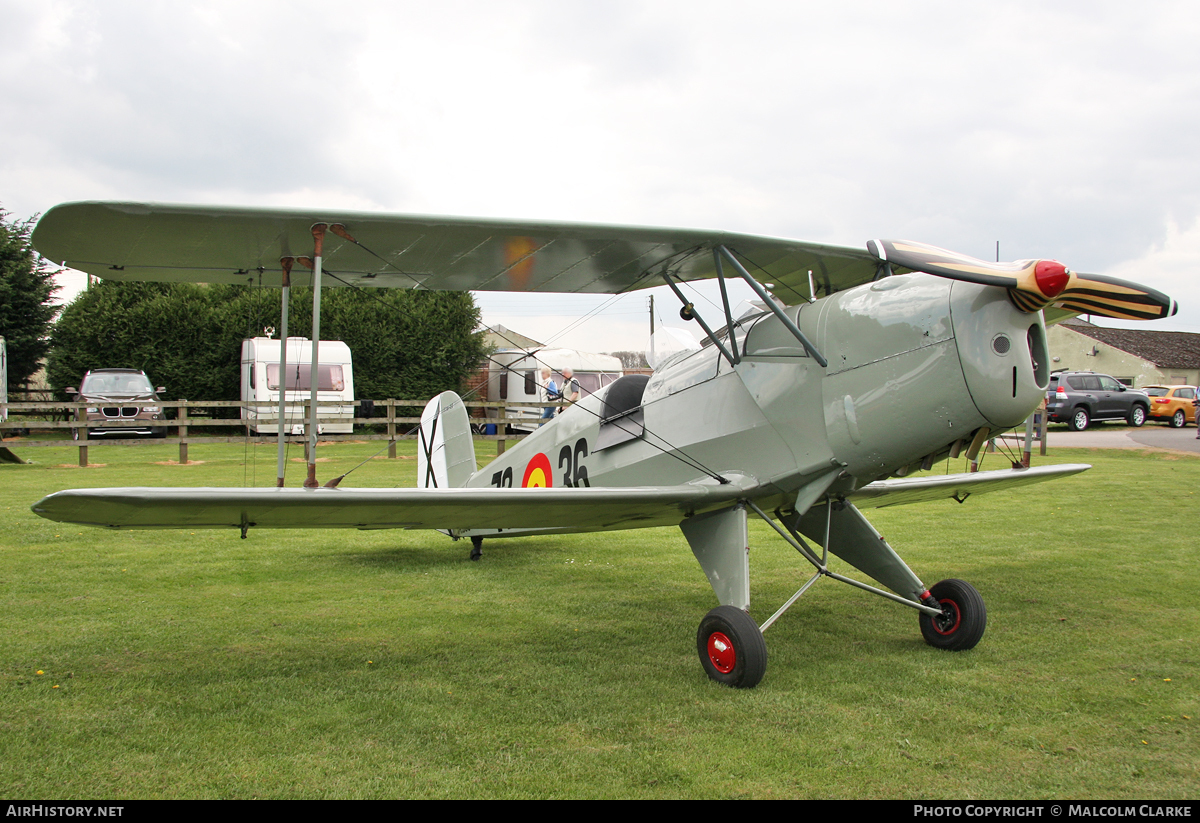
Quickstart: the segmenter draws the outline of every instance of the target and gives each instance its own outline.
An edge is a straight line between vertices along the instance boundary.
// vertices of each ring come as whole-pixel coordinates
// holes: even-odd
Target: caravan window
[[[342,365],[319,364],[318,369],[318,391],[345,391],[345,384]],[[288,363],[287,391],[311,390],[311,363],[299,364]],[[267,363],[267,389],[275,391],[280,387],[279,363]]]
[[[537,389],[535,381],[535,373],[532,369],[525,371],[525,383],[524,390],[526,395],[533,396],[537,396]]]

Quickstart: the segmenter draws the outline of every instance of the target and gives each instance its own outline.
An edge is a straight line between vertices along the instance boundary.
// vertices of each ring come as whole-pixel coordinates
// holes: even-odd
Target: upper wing
[[[1091,468],[1089,464],[1061,464],[1020,469],[894,479],[877,481],[845,496],[859,508],[874,508],[952,498],[962,501],[967,495],[1000,490],[1044,481],[1079,473]]]
[[[745,492],[733,486],[688,485],[673,487],[589,488],[319,489],[243,488],[118,488],[66,490],[52,494],[32,506],[34,512],[50,520],[119,529],[256,527],[264,528],[405,528],[453,529],[534,528],[562,531],[604,530],[677,524],[696,511],[728,503]]]
[[[865,250],[766,237],[702,230],[306,210],[289,210],[85,201],[55,206],[40,219],[31,240],[45,258],[109,279],[281,285],[280,258],[313,255],[312,224],[342,225],[353,241],[328,232],[324,243],[323,268],[338,278],[323,284],[427,289],[614,293],[663,284],[657,274],[666,270],[687,281],[717,276],[711,248],[723,244],[739,255],[756,278],[788,304],[809,298],[809,271],[820,295],[842,290],[875,278],[880,262]],[[297,265],[292,272],[293,285],[309,285],[310,272]]]

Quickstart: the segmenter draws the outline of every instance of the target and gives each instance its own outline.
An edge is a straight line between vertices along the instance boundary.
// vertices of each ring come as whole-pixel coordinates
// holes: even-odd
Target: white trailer
[[[550,367],[555,384],[561,390],[563,386],[563,369],[571,368],[579,385],[581,397],[585,397],[612,383],[623,375],[623,368],[619,357],[560,348],[556,349],[509,349],[496,352],[489,362],[487,399],[491,401],[544,402],[546,408],[558,408],[563,401],[547,397],[541,374],[542,367]],[[516,431],[531,431],[542,414],[543,408],[511,407],[504,410],[507,417],[529,419],[529,424],[510,424]]]
[[[286,353],[286,380],[281,380],[280,373],[281,340],[257,337],[243,340],[241,358],[241,382],[242,418],[253,433],[273,434],[278,431],[280,386],[286,389],[284,418],[286,431],[291,434],[303,434],[306,421],[305,408],[310,397],[311,379],[312,343],[308,338],[288,337]],[[323,341],[319,343],[318,401],[344,401],[346,405],[320,407],[318,417],[325,419],[333,418],[337,421],[318,425],[319,433],[352,433],[355,408],[351,350],[343,341]]]

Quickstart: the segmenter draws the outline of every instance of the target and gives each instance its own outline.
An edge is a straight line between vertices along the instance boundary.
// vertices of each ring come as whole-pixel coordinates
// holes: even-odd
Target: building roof
[[[493,326],[485,327],[485,343],[498,350],[516,348],[537,348],[543,346],[540,342],[518,332],[508,329],[502,325],[497,324]]]
[[[1200,369],[1200,333],[1105,328],[1077,319],[1064,321],[1062,325],[1074,331],[1150,362],[1161,368],[1186,369]]]

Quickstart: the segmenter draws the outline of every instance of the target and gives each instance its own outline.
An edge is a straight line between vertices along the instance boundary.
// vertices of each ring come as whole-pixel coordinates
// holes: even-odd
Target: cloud
[[[1200,216],[1200,49],[1200,16],[1180,2],[1127,3],[793,2],[549,2],[344,3],[112,2],[103,5],[49,0],[35,4],[5,3],[6,42],[0,69],[22,80],[0,91],[0,203],[19,216],[45,210],[57,202],[90,198],[301,206],[715,228],[858,246],[870,237],[910,237],[990,259],[999,240],[1003,258],[1055,257],[1080,270],[1104,273],[1174,241],[1163,230],[1171,218],[1185,237]]]

